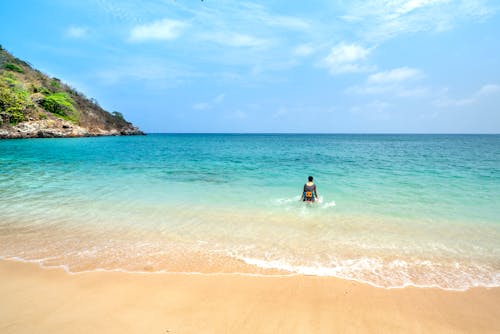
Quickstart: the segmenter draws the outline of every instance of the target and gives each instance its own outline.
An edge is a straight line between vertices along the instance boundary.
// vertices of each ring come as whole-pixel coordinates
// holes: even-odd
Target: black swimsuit
[[[304,201],[309,201],[313,202],[315,201],[316,189],[316,185],[314,184],[310,186],[306,184],[304,185],[303,200]]]

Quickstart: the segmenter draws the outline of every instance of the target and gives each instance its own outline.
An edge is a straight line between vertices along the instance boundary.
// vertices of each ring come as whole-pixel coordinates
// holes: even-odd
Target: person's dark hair
[[[309,176],[308,179],[309,182],[312,182],[313,180],[313,176]]]

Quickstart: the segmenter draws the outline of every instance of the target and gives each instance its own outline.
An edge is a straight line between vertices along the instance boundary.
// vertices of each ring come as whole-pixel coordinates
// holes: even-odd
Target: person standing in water
[[[315,202],[315,201],[318,197],[317,193],[316,186],[313,182],[313,178],[314,177],[310,176],[308,178],[308,182],[304,185],[302,198],[304,202]]]

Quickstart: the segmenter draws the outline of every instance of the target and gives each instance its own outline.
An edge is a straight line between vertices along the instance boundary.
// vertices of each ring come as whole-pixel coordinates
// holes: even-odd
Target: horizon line
[[[216,134],[245,135],[500,135],[500,133],[485,133],[463,132],[448,132],[450,133],[442,132],[144,132],[147,134],[211,134],[218,135]]]

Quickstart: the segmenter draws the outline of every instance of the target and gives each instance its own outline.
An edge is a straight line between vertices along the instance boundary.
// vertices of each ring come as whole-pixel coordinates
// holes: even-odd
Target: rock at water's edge
[[[75,137],[106,136],[133,135],[146,135],[136,127],[130,124],[118,129],[111,129],[107,130],[98,128],[90,129],[82,127],[61,119],[46,119],[44,120],[40,120],[23,122],[16,125],[0,127],[0,139],[42,138],[52,138]]]

